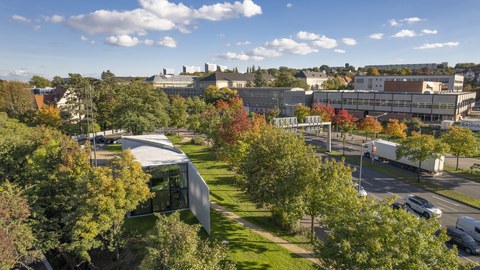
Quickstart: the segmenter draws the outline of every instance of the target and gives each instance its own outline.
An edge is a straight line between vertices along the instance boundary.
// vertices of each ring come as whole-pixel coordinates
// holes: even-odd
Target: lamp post
[[[374,137],[373,141],[375,141],[377,139],[376,126],[377,120],[379,117],[387,115],[387,113],[384,113],[376,116],[366,115],[366,117],[371,117],[375,119],[374,126]]]
[[[358,191],[360,195],[361,184],[362,174],[362,166],[364,151],[364,147],[369,143],[367,142],[361,144],[360,163],[359,170],[359,174]],[[373,149],[373,146],[372,147]]]

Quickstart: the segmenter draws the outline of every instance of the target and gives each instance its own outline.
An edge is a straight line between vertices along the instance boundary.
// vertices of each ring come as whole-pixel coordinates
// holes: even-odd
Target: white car
[[[354,185],[355,190],[358,190],[358,197],[367,197],[367,193],[361,185],[359,189],[359,185],[357,184]]]
[[[414,195],[409,195],[405,197],[405,205],[415,211],[421,214],[426,218],[436,217],[439,218],[442,216],[442,211],[438,208],[436,207],[427,200],[418,196]]]

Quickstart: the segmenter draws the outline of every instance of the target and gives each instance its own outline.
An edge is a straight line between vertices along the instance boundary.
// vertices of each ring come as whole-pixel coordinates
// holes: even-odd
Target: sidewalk
[[[308,260],[318,265],[318,260],[314,257],[312,253],[279,237],[275,236],[258,226],[242,218],[234,213],[229,211],[225,208],[214,202],[211,202],[211,208],[215,210],[220,213],[227,218],[239,223],[243,225],[251,230],[273,242],[278,245],[283,247],[291,252]]]

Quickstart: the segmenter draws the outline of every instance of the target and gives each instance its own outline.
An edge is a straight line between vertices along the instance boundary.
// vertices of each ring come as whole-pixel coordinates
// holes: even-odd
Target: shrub
[[[192,144],[197,145],[204,145],[205,143],[205,142],[204,138],[200,137],[195,137],[193,138],[192,139]]]

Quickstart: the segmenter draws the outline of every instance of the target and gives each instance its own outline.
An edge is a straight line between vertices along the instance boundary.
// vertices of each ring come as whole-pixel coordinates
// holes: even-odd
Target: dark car
[[[447,233],[451,238],[449,242],[453,244],[457,245],[457,247],[462,249],[466,252],[470,254],[476,254],[476,255],[480,254],[480,246],[471,236],[460,230],[454,227],[447,227]]]

